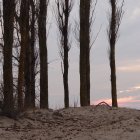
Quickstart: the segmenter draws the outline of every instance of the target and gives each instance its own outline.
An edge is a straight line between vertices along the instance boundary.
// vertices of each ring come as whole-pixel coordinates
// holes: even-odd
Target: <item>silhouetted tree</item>
[[[39,11],[38,24],[38,28],[39,44],[40,60],[40,108],[48,108],[48,58],[47,45],[46,40],[47,42],[46,27],[47,10],[47,9],[49,1],[50,0],[40,0],[39,7]]]
[[[35,48],[36,34],[36,26],[35,28],[36,19],[35,21],[36,15],[36,6],[35,8],[36,4],[35,6],[36,3],[32,0],[31,0],[31,4],[30,2],[32,14],[31,17],[32,15],[31,22],[31,35],[30,39],[31,43],[31,99],[32,105],[30,106],[35,107],[35,97],[36,99],[35,94],[35,75],[36,77],[35,71],[36,67],[35,62],[36,64]]]
[[[73,4],[72,2],[74,1],[70,0],[56,0],[57,8],[56,18],[59,31],[60,35],[60,55],[62,59],[63,66],[62,67],[63,80],[64,90],[64,101],[65,107],[69,107],[69,94],[68,77],[69,62],[68,57],[69,59],[69,52],[71,43],[70,45],[69,42],[69,34],[70,30],[69,19],[70,13],[72,9]]]
[[[91,0],[80,0],[80,102],[81,106],[85,106],[90,105],[90,12]]]
[[[11,114],[12,113],[14,108],[13,95],[13,82],[12,65],[12,56],[13,40],[14,22],[15,3],[15,0],[3,0],[3,13],[4,31],[4,45],[3,52],[4,60],[3,69],[3,73],[4,91],[4,101],[3,112],[7,114]]]
[[[19,111],[23,111],[24,107],[24,93],[23,95],[24,91],[23,93],[24,87],[23,89],[24,85],[24,80],[25,72],[24,74],[25,65],[26,51],[29,41],[29,0],[21,0],[20,15],[20,28],[21,40],[21,44],[20,55],[19,62],[18,79],[18,109]]]
[[[29,14],[30,18],[29,17],[30,21],[30,28],[27,29],[29,29],[28,32],[29,35],[27,36],[29,37],[28,41],[28,45],[26,49],[25,66],[25,108],[34,108],[35,106],[35,19],[36,17],[35,4],[34,0],[30,0],[29,3],[30,9],[28,9]]]
[[[115,55],[115,50],[116,42],[118,37],[118,33],[122,17],[123,13],[122,7],[123,8],[124,1],[122,1],[122,5],[120,6],[121,7],[117,6],[118,2],[117,0],[109,0],[109,1],[111,8],[111,14],[109,16],[109,25],[108,36],[110,47],[109,58],[110,62],[111,76],[111,86],[112,102],[112,106],[114,107],[118,107],[117,99],[117,95],[116,78],[116,72]]]

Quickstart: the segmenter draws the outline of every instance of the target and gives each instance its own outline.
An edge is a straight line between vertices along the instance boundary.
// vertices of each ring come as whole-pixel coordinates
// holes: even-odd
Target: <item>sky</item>
[[[140,34],[140,0],[125,0],[124,7],[123,6],[124,13],[120,28],[118,41],[116,45],[116,60],[117,82],[118,102],[120,107],[126,107],[140,109],[140,55],[140,38],[139,40]],[[111,105],[111,94],[110,75],[109,58],[108,51],[109,47],[107,35],[108,22],[109,4],[109,0],[98,0],[94,15],[95,20],[92,29],[93,37],[92,39],[93,41],[99,31],[99,34],[91,50],[90,56],[91,68],[91,104],[97,104],[102,101],[104,101]],[[58,31],[54,14],[55,9],[56,9],[55,5],[54,0],[50,0],[50,3],[48,11],[48,22],[47,27],[49,31],[48,40],[48,48],[49,70],[49,99],[50,107],[56,109],[64,107],[64,97],[63,82],[61,68],[61,59],[59,54],[58,35]],[[79,105],[80,84],[79,69],[79,45],[75,37],[74,33],[75,21],[78,21],[79,7],[79,0],[74,0],[74,5],[70,16],[71,30],[70,42],[71,44],[71,49],[69,53],[69,76],[70,106]]]
[[[140,38],[140,30],[139,26],[140,24],[140,0],[125,0],[124,8],[124,13],[120,28],[119,34],[120,36],[116,45],[116,56],[117,76],[117,80],[118,102],[120,107],[127,107],[140,109],[140,56]],[[108,50],[109,47],[107,35],[106,29],[107,31],[108,24],[109,0],[98,0],[95,12],[95,20],[92,29],[93,35],[93,39],[100,30],[98,37],[92,48],[91,53],[90,59],[91,63],[91,104],[96,104],[102,101],[106,101],[107,103],[111,104],[110,73]],[[48,13],[49,16],[48,21],[49,30],[48,43],[49,67],[49,97],[50,107],[55,108],[59,108],[63,107],[64,97],[63,85],[61,67],[61,59],[59,55],[58,38],[58,32],[54,15],[53,9],[55,9],[54,0],[51,0]],[[75,38],[74,33],[74,24],[77,19],[78,22],[78,14],[79,10],[78,8],[79,4],[79,0],[74,0],[75,4],[71,13],[70,21],[72,24],[70,42],[72,45],[71,49],[69,53],[69,75],[70,105],[73,106],[75,104],[79,105],[79,95],[80,91],[79,76],[79,52],[78,43]]]

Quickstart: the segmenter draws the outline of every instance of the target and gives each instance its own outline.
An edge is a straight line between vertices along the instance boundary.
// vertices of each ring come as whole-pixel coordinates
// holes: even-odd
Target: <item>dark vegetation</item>
[[[14,111],[18,112],[22,112],[29,108],[32,109],[36,107],[36,78],[39,72],[40,84],[40,99],[39,97],[40,108],[49,108],[48,77],[48,51],[47,36],[48,30],[46,27],[47,23],[49,0],[2,0],[0,20],[1,22],[1,28],[3,37],[0,44],[1,46],[3,58],[3,81],[1,85],[1,95],[2,101],[0,106],[1,106],[3,114],[13,114]],[[80,0],[79,11],[79,35],[80,51],[80,60],[79,64],[80,80],[80,102],[81,106],[90,106],[90,52],[92,44],[91,37],[91,31],[94,26],[92,26],[93,18],[97,0]],[[69,107],[69,85],[68,81],[69,65],[69,53],[71,46],[69,39],[71,32],[70,14],[75,0],[56,0],[55,3],[57,8],[55,10],[56,21],[58,26],[59,32],[59,42],[60,54],[62,62],[62,71],[64,90],[64,104],[66,108]],[[124,1],[122,1],[122,5],[119,8],[117,0],[109,0],[111,8],[109,21],[108,36],[110,47],[110,55],[109,55],[111,74],[111,84],[112,102],[112,106],[118,107],[117,100],[116,74],[115,61],[115,50],[116,42],[118,35],[119,28],[121,21],[123,13],[123,5]],[[16,78],[13,73],[13,69],[18,69],[18,74]]]

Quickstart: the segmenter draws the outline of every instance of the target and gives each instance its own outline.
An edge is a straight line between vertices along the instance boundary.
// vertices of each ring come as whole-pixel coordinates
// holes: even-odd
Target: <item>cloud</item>
[[[131,72],[140,71],[140,66],[136,66],[138,65],[134,66],[126,66],[118,67],[117,69],[120,71],[124,71],[127,72],[125,71]]]
[[[130,93],[137,91],[139,91],[140,89],[140,85],[136,85],[138,86],[135,86],[125,90],[120,90],[119,93],[129,93],[132,92]]]
[[[140,71],[140,65],[136,64],[131,64],[133,65],[122,66],[118,66],[117,69],[118,71],[125,72],[136,72]]]
[[[133,87],[136,89],[140,90],[140,86],[135,86],[137,87]]]

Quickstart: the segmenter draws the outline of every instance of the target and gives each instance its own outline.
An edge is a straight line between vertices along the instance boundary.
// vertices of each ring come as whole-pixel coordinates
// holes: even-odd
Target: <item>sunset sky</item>
[[[116,54],[117,76],[118,101],[120,106],[135,108],[140,108],[140,47],[140,0],[125,0],[124,11],[125,11],[120,29],[120,36],[116,46]],[[101,26],[101,30],[96,41],[93,46],[91,53],[91,103],[96,104],[101,101],[105,101],[111,103],[110,96],[111,98],[110,85],[110,72],[108,56],[108,50],[109,46],[108,41],[106,34],[106,30],[108,26],[108,21],[109,3],[108,5],[109,0],[98,0],[98,2],[95,13],[95,21],[93,25],[93,37],[95,37]],[[48,40],[48,45],[49,61],[51,62],[49,65],[49,94],[51,107],[58,108],[63,106],[63,86],[61,68],[61,60],[59,56],[59,51],[57,43],[58,39],[57,37],[58,31],[55,22],[54,24],[55,19],[53,18],[52,9],[56,9],[52,7],[54,7],[53,0],[51,0],[49,12],[49,20],[48,22],[50,26],[50,30]],[[73,0],[76,1],[71,14],[72,28],[72,34],[71,39],[72,47],[70,51],[69,62],[70,62],[69,71],[70,100],[71,106],[73,106],[74,102],[79,104],[79,51],[78,44],[73,33],[74,31],[74,21],[77,20],[78,14],[78,8],[79,0]]]

